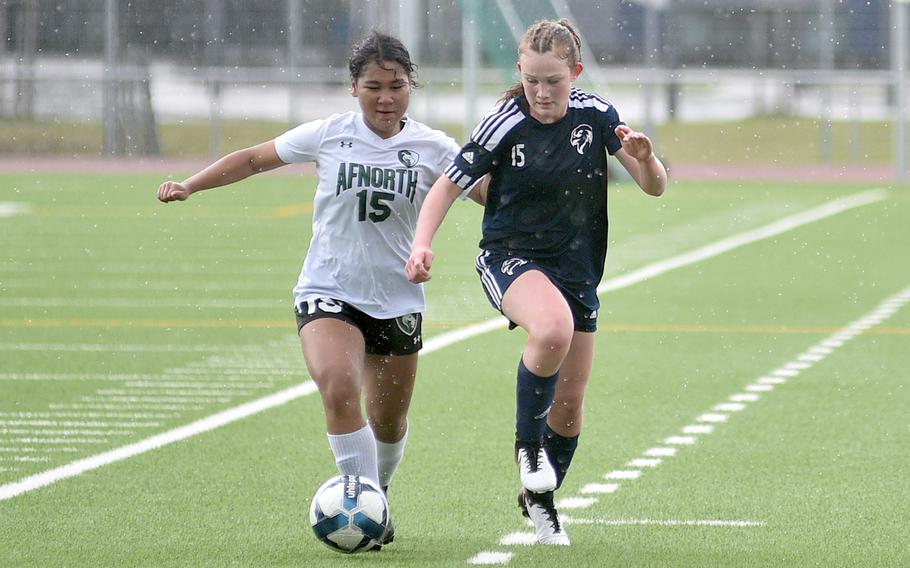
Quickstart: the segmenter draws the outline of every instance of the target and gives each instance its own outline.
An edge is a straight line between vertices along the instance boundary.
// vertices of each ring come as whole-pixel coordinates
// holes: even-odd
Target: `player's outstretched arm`
[[[443,174],[437,180],[431,188],[421,208],[411,249],[411,254],[406,265],[406,272],[409,281],[416,284],[431,280],[430,269],[434,258],[434,254],[431,249],[432,240],[451,206],[461,193],[462,189]]]
[[[168,181],[159,186],[157,197],[161,202],[181,201],[185,200],[192,194],[198,191],[227,185],[246,178],[257,173],[277,168],[286,164],[278,156],[273,141],[268,141],[261,144],[233,152],[225,156],[182,182]]]
[[[616,127],[615,132],[622,144],[622,148],[616,152],[615,156],[641,188],[645,192],[653,196],[661,196],[665,190],[667,182],[667,173],[665,167],[653,152],[653,146],[651,140],[643,133],[635,131],[624,124]]]

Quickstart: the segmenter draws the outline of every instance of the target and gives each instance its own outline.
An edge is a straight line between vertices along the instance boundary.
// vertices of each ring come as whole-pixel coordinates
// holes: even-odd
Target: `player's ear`
[[[352,80],[351,85],[351,93],[352,97],[357,97],[357,89],[356,80]]]
[[[571,71],[572,81],[575,81],[582,72],[583,70],[583,66],[581,62],[578,62]]]

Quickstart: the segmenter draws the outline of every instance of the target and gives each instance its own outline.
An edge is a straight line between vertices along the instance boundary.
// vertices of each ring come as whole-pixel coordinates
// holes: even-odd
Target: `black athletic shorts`
[[[418,312],[389,319],[376,319],[362,312],[349,304],[337,299],[327,298],[317,298],[304,301],[295,307],[298,334],[305,324],[323,318],[340,319],[359,329],[364,337],[367,353],[377,355],[406,355],[416,353],[422,348],[422,314]]]

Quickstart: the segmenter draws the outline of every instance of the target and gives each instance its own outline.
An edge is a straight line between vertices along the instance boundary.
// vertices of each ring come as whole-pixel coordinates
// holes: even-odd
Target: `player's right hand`
[[[406,265],[406,272],[408,280],[412,283],[417,284],[429,281],[432,277],[429,271],[434,258],[434,254],[431,249],[424,247],[418,247],[413,249]]]
[[[159,186],[157,197],[161,202],[167,203],[173,201],[184,201],[193,193],[181,183],[173,181],[167,181]]]

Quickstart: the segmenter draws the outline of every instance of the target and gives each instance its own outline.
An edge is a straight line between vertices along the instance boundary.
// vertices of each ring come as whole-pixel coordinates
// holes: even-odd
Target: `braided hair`
[[[567,19],[563,18],[558,20],[542,20],[535,23],[525,32],[520,41],[518,49],[519,56],[528,50],[541,54],[553,51],[557,56],[566,61],[568,67],[573,68],[581,61],[581,41],[578,32]],[[509,100],[523,93],[523,84],[519,81],[502,94],[501,100]]]

